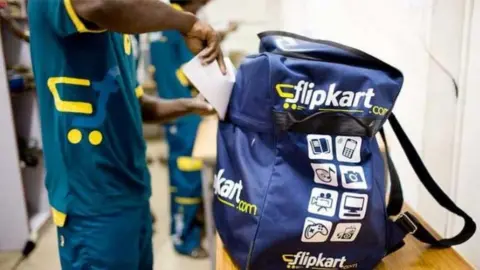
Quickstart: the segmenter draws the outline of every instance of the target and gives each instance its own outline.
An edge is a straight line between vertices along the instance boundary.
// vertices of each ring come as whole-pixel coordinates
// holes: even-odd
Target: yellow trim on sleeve
[[[101,33],[107,31],[105,30],[94,30],[88,29],[79,17],[76,12],[71,1],[73,0],[64,0],[64,5],[68,15],[73,23],[76,29],[79,33]]]
[[[131,55],[132,51],[132,44],[130,35],[126,34],[125,33],[123,38],[124,40],[124,46],[125,54],[127,55]]]
[[[64,101],[60,98],[57,87],[58,84],[66,84],[79,86],[90,87],[91,83],[90,80],[84,79],[75,78],[67,77],[53,77],[48,79],[47,84],[49,89],[53,96],[55,104],[56,109],[61,112],[79,113],[86,114],[93,114],[93,107],[91,103],[83,102]]]
[[[191,157],[180,157],[178,158],[177,159],[177,165],[178,169],[182,171],[189,172],[198,171],[202,169],[203,165],[203,164],[202,160],[193,158]]]
[[[184,11],[182,7],[180,5],[176,4],[171,4],[171,7],[179,11]]]
[[[59,211],[52,207],[51,209],[52,213],[53,220],[55,225],[58,227],[62,227],[66,224],[65,223],[67,216],[66,214]]]
[[[175,201],[177,204],[188,205],[193,205],[200,204],[202,202],[202,198],[200,197],[191,198],[189,197],[175,197]]]
[[[140,84],[139,86],[135,88],[135,94],[137,98],[139,98],[144,95],[144,90],[142,86]]]
[[[185,74],[184,73],[182,69],[178,69],[176,72],[176,76],[179,81],[182,85],[186,87],[187,86],[189,85],[189,81]]]

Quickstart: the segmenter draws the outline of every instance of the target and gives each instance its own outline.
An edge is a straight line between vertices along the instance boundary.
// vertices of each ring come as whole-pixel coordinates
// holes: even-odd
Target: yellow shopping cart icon
[[[68,141],[73,144],[77,144],[81,142],[83,136],[80,128],[93,129],[89,132],[88,139],[91,145],[99,145],[103,139],[103,135],[97,128],[103,124],[106,116],[106,106],[111,93],[117,92],[119,88],[115,78],[120,74],[119,68],[115,67],[110,70],[101,82],[92,82],[87,79],[83,79],[68,77],[55,77],[49,78],[47,84],[53,96],[56,109],[61,112],[82,114],[84,115],[74,117],[72,123],[73,128],[68,131],[67,136]],[[91,87],[96,91],[100,93],[98,99],[96,109],[94,114],[92,104],[87,102],[69,101],[62,100],[59,95],[57,86],[61,84],[73,85],[76,86]]]

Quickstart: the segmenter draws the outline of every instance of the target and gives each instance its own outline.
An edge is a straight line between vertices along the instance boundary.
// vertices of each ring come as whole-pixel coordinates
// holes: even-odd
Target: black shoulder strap
[[[385,132],[382,127],[379,131],[383,141],[385,150],[385,156],[387,164],[386,164],[389,175],[390,185],[389,200],[387,204],[387,213],[389,217],[395,216],[399,215],[402,209],[404,202],[403,193],[399,176],[396,169],[390,154],[388,143],[386,139]]]
[[[472,237],[476,230],[476,225],[472,218],[455,204],[443,191],[434,180],[427,169],[413,145],[395,117],[392,113],[389,118],[389,121],[407,157],[415,172],[425,187],[437,202],[443,207],[453,213],[463,218],[465,223],[463,228],[455,237],[438,240],[410,213],[408,212],[403,213],[395,222],[408,233],[412,234],[419,240],[435,247],[448,247],[463,243]]]

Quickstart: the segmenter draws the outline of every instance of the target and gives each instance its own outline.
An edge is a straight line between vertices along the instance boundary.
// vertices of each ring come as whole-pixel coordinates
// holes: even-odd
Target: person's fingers
[[[200,110],[209,112],[214,110],[213,106],[207,102],[205,101],[197,100],[195,103],[197,110]]]
[[[195,54],[196,54],[200,53],[203,49],[204,47],[202,42],[203,41],[197,38],[190,38],[188,37],[184,40],[186,40],[188,48]]]
[[[203,43],[204,46],[201,52],[201,56],[205,56],[209,55],[215,50],[216,44],[210,40],[206,40],[206,47]]]
[[[214,111],[214,108],[211,104],[207,103],[206,102],[206,107],[207,111],[212,112],[210,111]]]
[[[204,48],[200,53],[200,57],[202,62],[202,64],[206,65],[211,63],[215,58],[216,54],[216,47],[206,47],[208,48]]]
[[[219,53],[219,48],[217,48],[209,55],[204,57],[203,60],[204,62],[208,63],[208,64],[213,62],[217,57]]]
[[[203,56],[205,57],[201,60],[205,63],[210,63],[214,61],[215,60],[219,61],[218,62],[219,67],[223,75],[225,75],[227,74],[227,70],[223,55],[223,53],[220,47],[217,47],[215,51],[211,54],[208,56]]]
[[[213,106],[209,103],[208,102],[202,94],[198,94],[194,99],[194,106],[197,108],[195,109],[202,110],[210,111],[214,110]]]
[[[207,33],[205,38],[204,41],[206,44],[202,50],[199,54],[203,64],[205,65],[211,63],[209,62],[204,60],[207,58],[215,51],[217,45],[215,39],[211,37],[211,33]]]
[[[217,60],[221,71],[223,75],[225,75],[227,74],[227,70],[226,65],[224,59],[223,53],[220,47],[219,50],[217,57]]]

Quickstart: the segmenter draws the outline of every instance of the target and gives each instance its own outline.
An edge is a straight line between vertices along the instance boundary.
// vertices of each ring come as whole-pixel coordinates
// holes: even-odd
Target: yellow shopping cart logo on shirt
[[[110,70],[101,82],[92,82],[88,79],[84,79],[68,77],[53,77],[48,79],[47,84],[53,96],[56,109],[61,112],[68,113],[74,113],[83,114],[89,116],[76,116],[72,122],[72,126],[76,127],[69,130],[67,136],[68,141],[73,144],[77,144],[81,142],[83,136],[79,128],[94,129],[89,133],[88,138],[89,142],[93,145],[99,145],[103,139],[103,135],[97,128],[102,125],[106,117],[106,107],[110,94],[118,91],[118,85],[115,78],[120,74],[119,68],[115,67]],[[93,115],[93,105],[87,102],[67,101],[61,99],[58,90],[58,85],[60,85],[63,84],[92,88],[99,93],[95,115]]]

